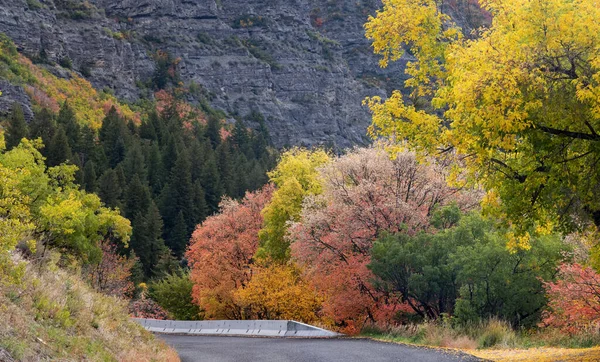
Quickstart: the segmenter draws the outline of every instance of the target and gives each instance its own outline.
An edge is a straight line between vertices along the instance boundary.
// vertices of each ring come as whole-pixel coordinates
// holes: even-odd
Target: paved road
[[[336,362],[382,362],[395,361],[418,362],[451,362],[462,361],[466,362],[479,361],[477,358],[463,354],[374,341],[365,339],[283,339],[207,336],[186,336],[160,335],[160,337],[177,350],[183,362],[323,362],[327,361]]]

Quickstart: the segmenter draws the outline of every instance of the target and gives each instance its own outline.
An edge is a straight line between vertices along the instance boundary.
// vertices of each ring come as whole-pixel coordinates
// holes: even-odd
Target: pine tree
[[[178,212],[182,212],[185,218],[186,226],[190,230],[194,227],[193,196],[193,186],[191,176],[189,157],[185,149],[179,156],[173,168],[167,185],[161,194],[161,211],[166,227],[170,228],[174,226]]]
[[[153,194],[155,196],[159,195],[163,187],[165,179],[165,175],[163,165],[159,148],[157,142],[153,142],[149,148],[148,155],[148,178],[150,187]]]
[[[29,138],[34,139],[41,138],[44,145],[48,146],[50,143],[56,132],[57,127],[53,115],[47,108],[43,108],[43,109],[36,113],[33,119],[30,124],[30,134]],[[46,155],[47,148],[42,153]]]
[[[141,181],[146,182],[147,178],[147,171],[144,156],[142,153],[139,143],[134,143],[129,149],[123,162],[123,167],[125,174],[126,179],[129,183],[136,174]]]
[[[95,193],[98,189],[97,176],[94,162],[90,160],[90,161],[86,162],[84,169],[83,182],[85,190],[90,193]]]
[[[232,133],[231,140],[233,144],[237,149],[239,151],[247,157],[249,158],[254,156],[254,151],[252,147],[251,140],[248,130],[242,120],[237,120],[234,126]]]
[[[207,124],[206,135],[210,141],[213,149],[216,149],[221,142],[221,135],[220,133],[221,129],[221,125],[220,120],[216,117],[209,117]]]
[[[62,126],[68,139],[69,145],[72,150],[78,150],[81,143],[81,129],[76,119],[73,109],[69,105],[67,100],[62,105],[58,114],[56,122],[57,122],[57,125]]]
[[[82,187],[80,188],[84,188],[85,183],[84,174],[84,166],[79,154],[75,153],[73,156],[73,165],[77,166],[77,170],[75,173],[75,183],[76,183]]]
[[[112,169],[107,169],[102,175],[99,180],[98,185],[98,194],[104,203],[109,207],[115,208],[120,206],[120,199],[122,194],[122,190],[118,179],[116,171]]]
[[[12,107],[11,113],[8,119],[8,124],[5,135],[5,140],[7,151],[19,145],[22,138],[28,137],[29,133],[28,128],[21,105],[15,102]]]
[[[176,217],[175,223],[169,234],[167,241],[167,246],[171,249],[173,253],[176,257],[181,258],[186,250],[189,239],[190,234],[188,232],[184,216],[181,210]]]
[[[132,236],[130,244],[132,249],[139,258],[143,268],[143,272],[146,278],[154,277],[157,271],[156,268],[166,251],[166,247],[162,238],[162,229],[163,223],[159,211],[154,202],[151,202],[146,214],[137,213],[132,224],[133,228]]]
[[[126,190],[124,210],[124,215],[128,218],[134,218],[138,212],[144,216],[151,202],[150,193],[147,186],[142,183],[138,175],[134,175]]]
[[[66,162],[72,158],[72,152],[68,142],[68,139],[64,129],[61,125],[59,125],[56,133],[51,141],[48,147],[47,156],[47,162],[48,166],[56,166]]]
[[[208,215],[208,207],[206,203],[206,198],[204,190],[201,185],[200,180],[196,180],[193,185],[193,224],[197,224],[203,221]]]
[[[102,146],[98,144],[96,133],[93,129],[85,125],[81,130],[81,142],[79,147],[79,151],[82,155],[82,161],[86,162],[89,160],[93,160],[95,165],[97,174],[103,173],[108,167],[108,161],[105,154]]]
[[[148,120],[143,120],[141,124],[139,130],[140,138],[155,141],[159,140],[154,125],[150,119],[146,119]]]
[[[117,178],[119,186],[122,190],[126,190],[128,184],[127,183],[125,178],[125,174],[123,169],[122,164],[118,164],[116,168],[114,168]]]
[[[162,163],[166,174],[169,175],[178,158],[179,150],[178,152],[177,142],[174,135],[171,134],[168,139],[168,142],[165,149],[163,150],[162,157]]]
[[[128,139],[129,135],[127,128],[124,121],[121,118],[114,107],[112,107],[105,118],[100,129],[99,134],[100,141],[104,148],[110,167],[114,167],[124,159],[126,148],[126,140]]]
[[[223,193],[223,189],[220,180],[219,172],[215,156],[211,148],[208,154],[203,167],[200,181],[205,193],[207,205],[209,209],[209,213],[213,213],[217,211]]]
[[[233,172],[233,167],[230,150],[229,142],[223,142],[218,146],[216,150],[217,156],[217,163],[219,171],[221,183],[223,187],[225,194],[232,196],[235,196],[235,188]]]

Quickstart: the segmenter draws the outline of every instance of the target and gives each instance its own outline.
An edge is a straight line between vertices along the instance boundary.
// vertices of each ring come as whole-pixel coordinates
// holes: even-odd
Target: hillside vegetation
[[[482,0],[484,27],[472,32],[458,26],[436,0],[384,0],[382,9],[369,18],[364,28],[383,67],[408,57],[406,88],[391,92],[387,98],[375,96],[364,101],[373,114],[372,147],[352,148],[339,155],[328,149],[292,147],[279,152],[272,148],[260,113],[252,112],[229,123],[205,102],[187,103],[189,92],[203,92],[202,86],[183,87],[178,74],[179,59],[158,51],[151,96],[133,105],[122,104],[106,92],[98,93],[71,72],[65,81],[20,56],[7,38],[0,46],[0,76],[25,86],[35,103],[30,122],[18,103],[2,123],[0,150],[0,264],[2,312],[17,323],[0,331],[0,345],[21,359],[39,352],[57,356],[94,354],[128,360],[130,352],[121,343],[142,343],[135,360],[155,351],[155,358],[171,359],[171,354],[126,320],[124,309],[128,299],[130,315],[156,318],[205,319],[294,319],[347,333],[403,342],[464,349],[538,349],[536,353],[593,359],[600,343],[600,79],[600,11],[595,0]],[[519,352],[479,353],[492,358],[519,358]],[[252,119],[260,128],[249,130],[242,120]],[[257,20],[249,19],[238,19],[241,28]],[[590,349],[565,352],[547,347]],[[19,342],[23,337],[34,341],[31,348]]]
[[[140,362],[147,361],[179,361],[178,354],[136,323],[129,320],[127,301],[116,297],[104,295],[95,291],[72,271],[64,271],[55,265],[56,260],[50,260],[43,267],[27,262],[23,270],[23,277],[15,284],[0,283],[0,317],[3,322],[0,326],[0,351],[4,348],[15,360],[24,361],[53,360],[120,361]],[[59,255],[53,254],[49,259],[55,259]]]

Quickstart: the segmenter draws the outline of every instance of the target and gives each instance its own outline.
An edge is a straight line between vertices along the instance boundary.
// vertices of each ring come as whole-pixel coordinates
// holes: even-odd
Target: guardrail
[[[299,322],[287,320],[248,320],[244,321],[230,320],[190,321],[182,321],[162,320],[131,318],[142,326],[147,330],[151,332],[169,334],[200,335],[244,336],[283,337],[295,337],[330,338],[342,336],[341,334]]]

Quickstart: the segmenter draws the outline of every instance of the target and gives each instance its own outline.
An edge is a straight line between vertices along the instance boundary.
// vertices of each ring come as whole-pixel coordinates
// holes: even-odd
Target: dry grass
[[[470,350],[465,352],[487,360],[506,362],[526,362],[530,361],[535,362],[566,361],[574,361],[587,362],[600,361],[600,347],[580,349],[554,348],[543,348],[521,349],[491,350]]]
[[[516,335],[507,323],[493,319],[486,322],[478,323],[465,327],[459,329],[453,328],[447,323],[441,323],[427,322],[420,324],[416,324],[396,326],[369,326],[364,328],[363,335],[381,339],[414,344],[457,349],[470,349],[494,347],[506,348],[515,346],[516,340]]]
[[[171,349],[135,323],[129,320],[125,301],[99,294],[91,289],[79,278],[70,273],[52,266],[47,266],[41,271],[29,264],[22,282],[17,285],[0,283],[0,348],[6,349],[15,359],[25,361],[52,360],[75,361],[83,360],[90,361],[179,361],[177,354]]]
[[[415,325],[378,327],[370,326],[364,329],[363,335],[386,341],[455,349],[487,360],[498,361],[533,361],[537,362],[556,361],[600,361],[600,347],[584,348],[580,347],[597,346],[600,334],[597,330],[582,331],[579,335],[566,335],[559,331],[542,329],[534,331],[516,333],[504,322],[493,319],[489,321],[453,329],[449,323],[426,323]]]

